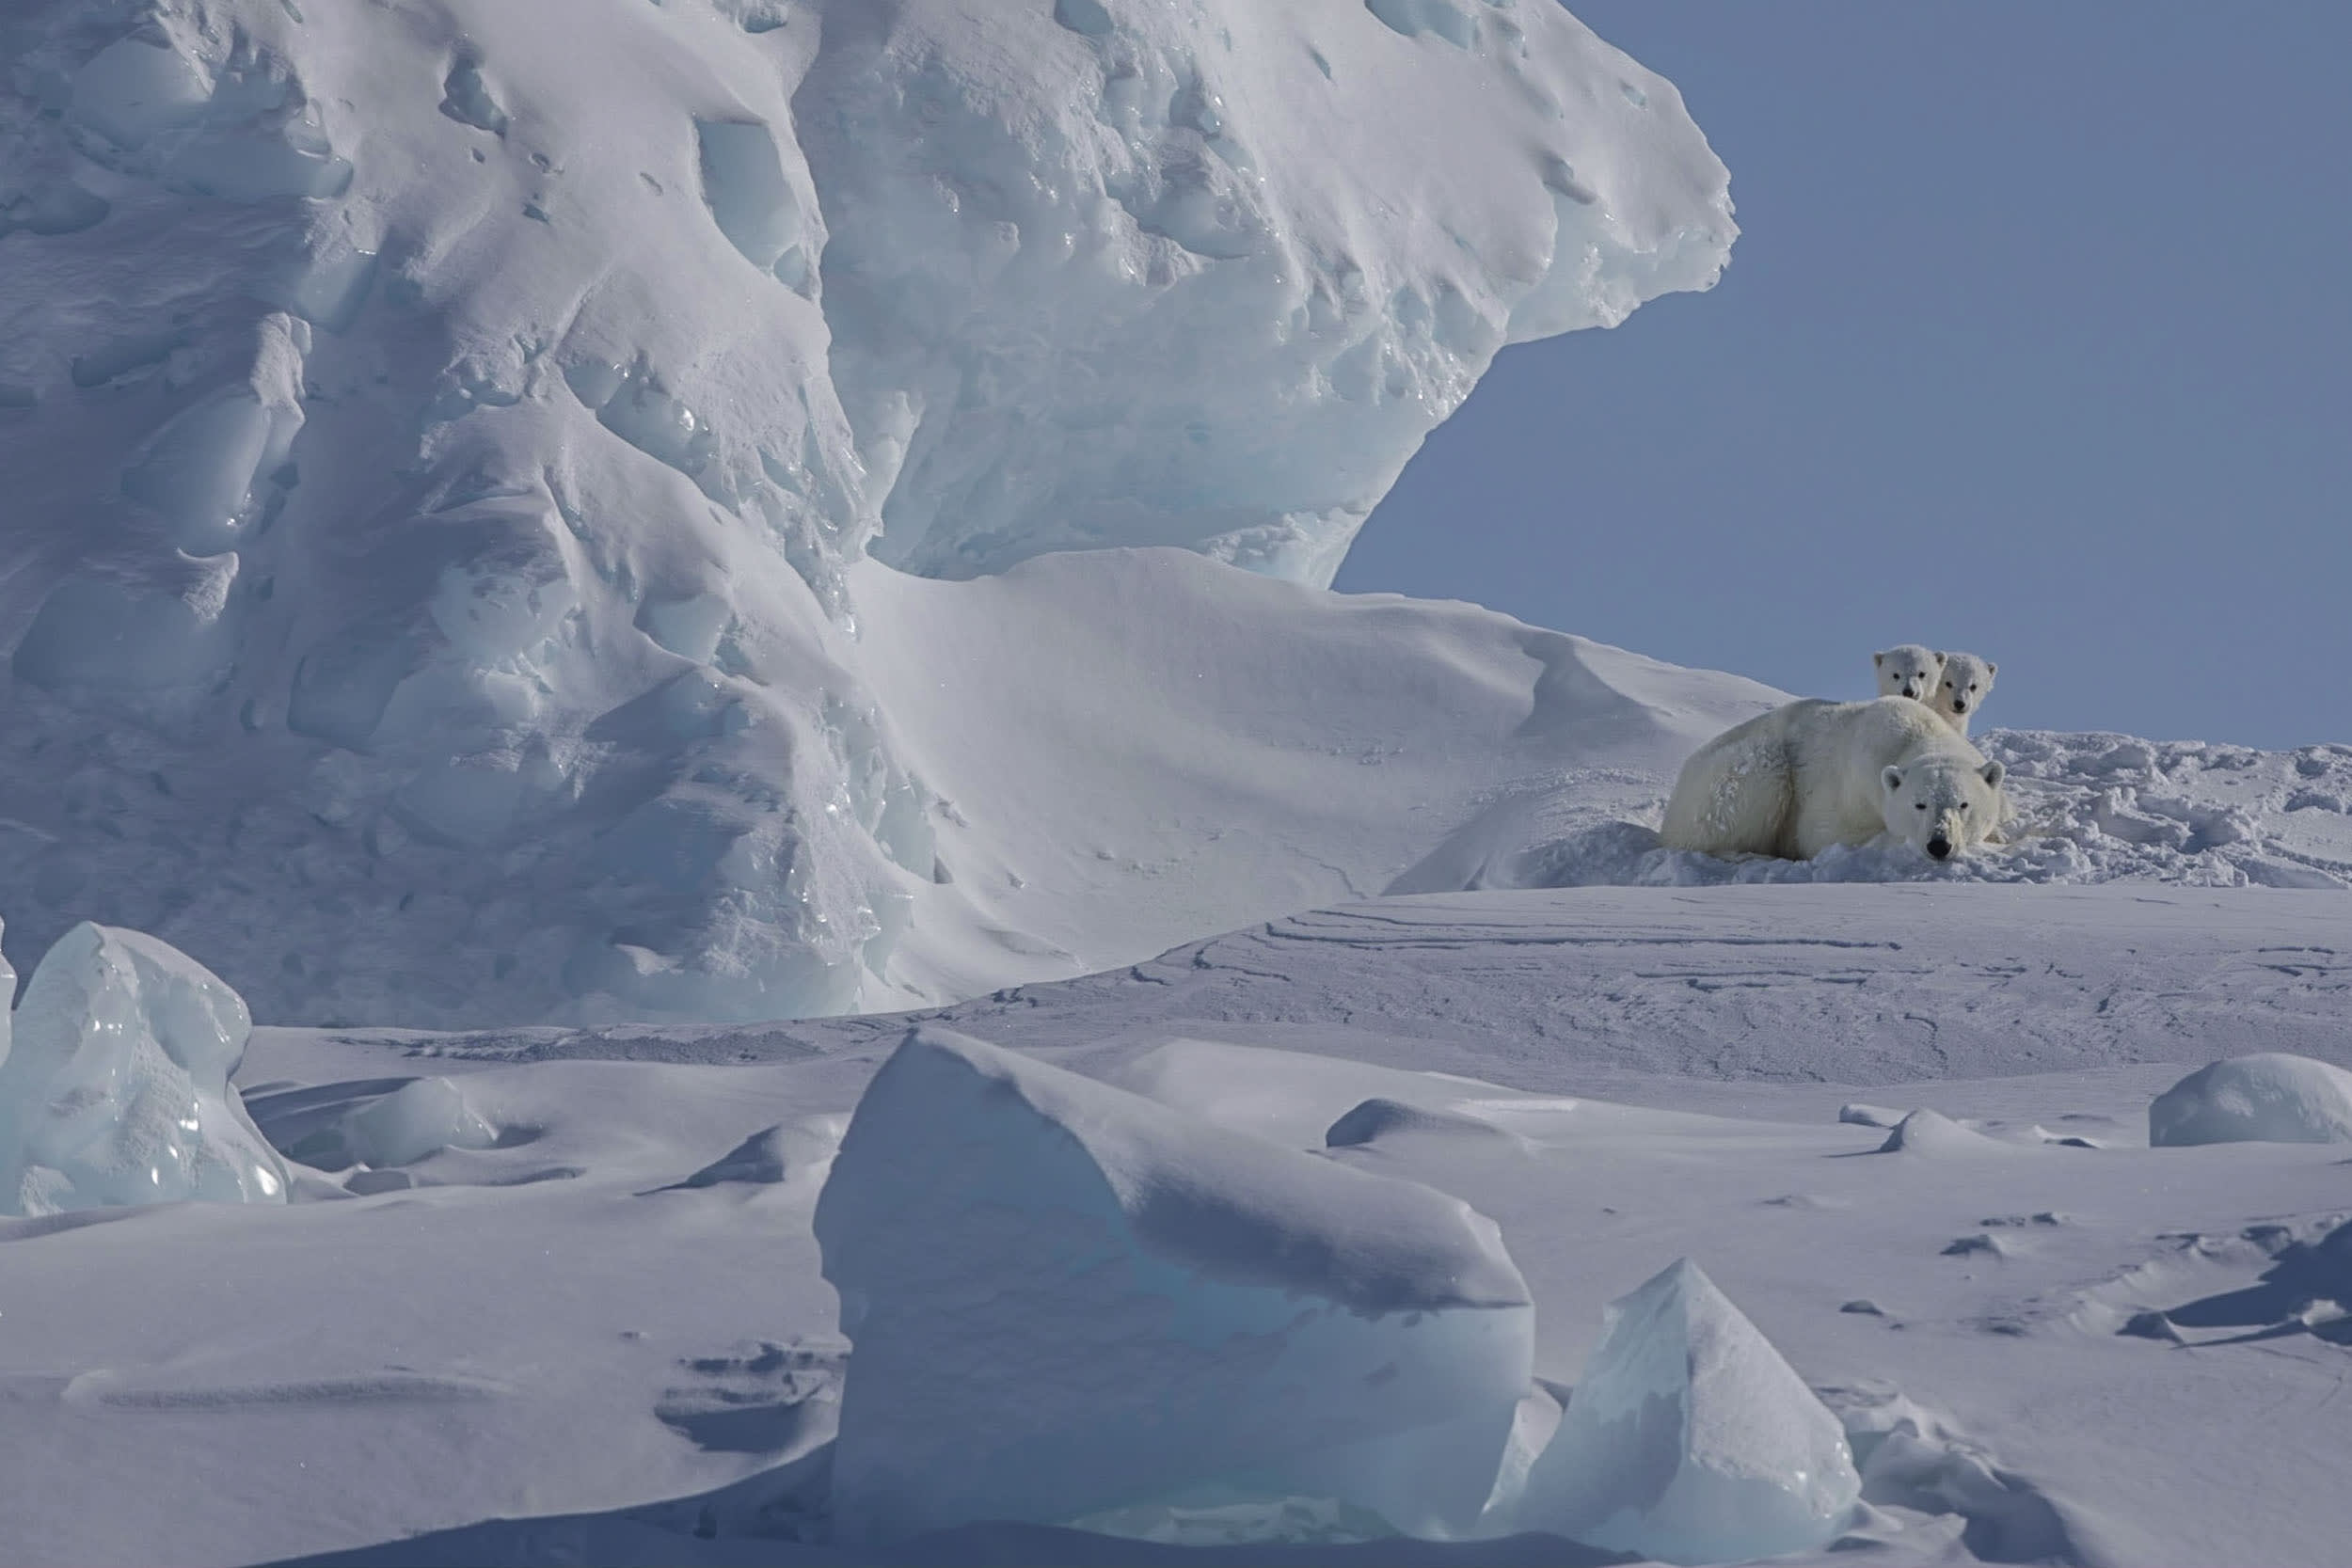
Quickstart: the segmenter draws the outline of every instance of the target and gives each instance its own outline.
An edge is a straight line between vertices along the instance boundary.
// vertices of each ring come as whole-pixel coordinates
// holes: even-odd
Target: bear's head
[[[1941,674],[1932,689],[1932,705],[1940,712],[1962,718],[1975,711],[1991,692],[1997,666],[1972,654],[1952,651],[1936,656],[1941,661]]]
[[[1882,813],[1887,832],[1940,862],[1957,856],[1984,840],[1999,823],[2004,768],[1997,760],[1972,766],[1965,757],[1931,754],[1882,769]]]
[[[1899,695],[1926,703],[1937,693],[1946,657],[1918,644],[1904,644],[1873,654],[1880,696]]]

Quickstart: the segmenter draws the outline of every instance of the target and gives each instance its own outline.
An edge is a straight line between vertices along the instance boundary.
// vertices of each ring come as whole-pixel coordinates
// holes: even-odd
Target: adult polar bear
[[[1856,703],[1802,699],[1750,720],[1709,741],[1684,764],[1667,807],[1661,838],[1665,847],[1723,856],[1748,853],[1808,860],[1835,844],[1863,844],[1885,832],[1940,861],[1963,852],[1994,832],[2001,814],[2002,765],[1987,759],[1928,707],[1907,697],[1886,696]]]

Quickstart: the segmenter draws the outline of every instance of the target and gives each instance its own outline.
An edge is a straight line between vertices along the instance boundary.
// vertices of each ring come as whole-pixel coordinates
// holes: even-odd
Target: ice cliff
[[[422,1022],[628,1014],[769,1016],[924,999],[1097,962],[991,901],[1026,884],[1021,854],[1064,852],[968,814],[910,758],[985,781],[995,760],[914,732],[870,672],[891,653],[860,598],[898,594],[898,574],[962,579],[1071,548],[1167,545],[1318,587],[1402,465],[1505,342],[1617,321],[1647,296],[1711,283],[1733,234],[1723,172],[1672,90],[1545,0],[1182,1],[396,0],[362,7],[272,0],[24,0],[0,15],[0,866],[35,948],[82,918],[140,927],[189,948],[274,1018]],[[1156,610],[1203,646],[1259,648],[1311,610],[1305,592],[1239,620],[1216,578],[1167,572]],[[1161,902],[1178,936],[1275,911],[1287,893],[1222,891],[1208,873]],[[1568,653],[1519,650],[1456,681],[1519,686],[1496,756]],[[1450,713],[1460,657],[1420,644],[1396,652],[1390,685]],[[1382,841],[1377,855],[1300,883],[1307,902],[1398,871],[1428,845]],[[1676,720],[1644,707],[1636,739],[1671,738]],[[1104,586],[1079,571],[1047,619]]]

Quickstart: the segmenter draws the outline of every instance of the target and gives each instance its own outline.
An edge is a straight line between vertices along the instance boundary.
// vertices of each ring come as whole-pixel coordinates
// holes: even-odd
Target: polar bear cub
[[[1938,691],[1946,657],[1920,644],[1902,644],[1873,655],[1880,696],[1896,695],[1927,703]]]
[[[1945,718],[1960,736],[1967,736],[1971,716],[1991,693],[1997,665],[1963,651],[1941,653],[1942,668],[1929,705]]]
[[[1684,764],[1667,807],[1660,839],[1668,847],[1724,856],[1745,853],[1808,860],[1835,844],[1864,844],[1883,832],[1942,862],[1987,839],[2001,816],[2002,764],[1988,760],[1922,704],[1899,695],[1854,703],[1805,699],[1771,710],[1711,739]]]

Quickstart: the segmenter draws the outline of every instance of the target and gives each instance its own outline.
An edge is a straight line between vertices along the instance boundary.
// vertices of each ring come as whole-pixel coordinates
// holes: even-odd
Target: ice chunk
[[[137,147],[160,131],[190,121],[201,114],[211,98],[212,84],[202,68],[175,46],[134,35],[107,46],[83,67],[74,79],[69,114],[124,149]]]
[[[0,1064],[0,1211],[28,1214],[180,1199],[276,1203],[287,1197],[287,1168],[249,1119],[229,1079],[242,1057],[251,1023],[245,1003],[225,983],[176,949],[141,933],[84,923],[65,933],[37,966],[14,1019],[14,1042]]]
[[[1607,1308],[1601,1343],[1593,1352],[1555,1436],[1533,1467],[1518,1521],[1520,1528],[1555,1530],[1585,1543],[1677,1563],[1720,1562],[1819,1549],[1838,1534],[1859,1497],[1860,1484],[1842,1426],[1758,1331],[1692,1261],[1681,1259]]]
[[[2150,1103],[2149,1143],[2161,1147],[2246,1141],[2297,1143],[2352,1142],[2352,1073],[2317,1059],[2273,1052],[2214,1062],[2181,1080]]]
[[[1491,1491],[1530,1376],[1533,1316],[1528,1293],[1492,1223],[1454,1198],[1195,1120],[1163,1105],[946,1030],[914,1029],[865,1093],[818,1203],[815,1227],[854,1348],[834,1461],[835,1529],[842,1540],[886,1540],[983,1518],[1057,1523],[1115,1510],[1311,1497],[1339,1501],[1406,1532],[1439,1535],[1470,1529]]]
[[[405,1165],[446,1148],[487,1148],[496,1145],[499,1132],[468,1100],[452,1079],[437,1076],[416,1079],[349,1115],[342,1125],[343,1144],[355,1161],[375,1167]]]

